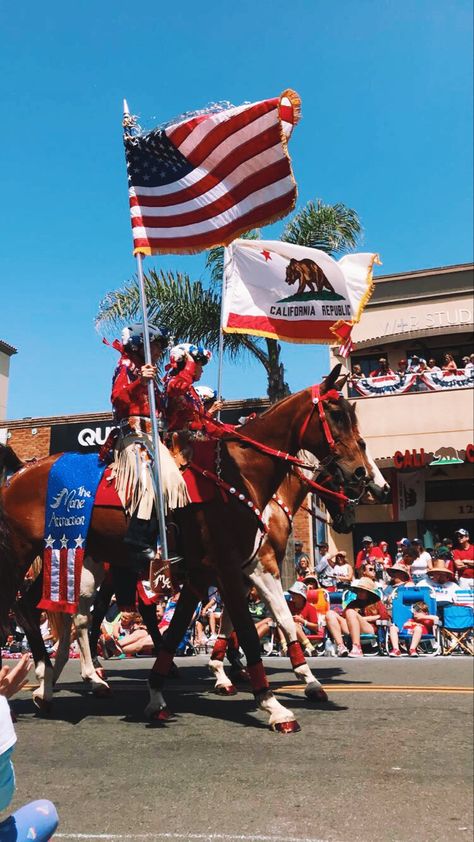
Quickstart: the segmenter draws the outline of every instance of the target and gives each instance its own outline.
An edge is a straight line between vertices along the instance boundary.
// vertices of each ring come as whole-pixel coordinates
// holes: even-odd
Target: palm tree
[[[218,348],[220,331],[221,288],[223,272],[223,248],[214,248],[208,252],[206,266],[211,281],[207,287],[200,281],[192,281],[187,274],[151,270],[145,276],[145,286],[150,318],[166,324],[178,341],[200,341],[213,350]],[[280,240],[323,250],[333,256],[355,247],[362,231],[358,213],[341,203],[328,206],[318,199],[316,203],[311,201],[291,219],[284,230]],[[285,380],[284,367],[280,358],[281,346],[276,340],[239,334],[224,334],[224,352],[235,358],[246,351],[257,358],[266,370],[268,383],[267,392],[272,403],[290,392]],[[122,288],[108,294],[100,304],[96,323],[102,327],[116,326],[139,316],[140,305],[137,281],[133,279]],[[259,239],[260,231],[248,231],[245,238]]]

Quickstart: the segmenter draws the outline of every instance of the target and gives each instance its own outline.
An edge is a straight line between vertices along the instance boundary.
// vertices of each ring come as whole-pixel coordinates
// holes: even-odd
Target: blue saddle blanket
[[[38,607],[46,610],[76,613],[79,597],[80,579],[86,543],[96,492],[105,468],[96,453],[92,454],[66,453],[59,457],[52,467],[49,474],[45,512],[45,521],[43,563],[43,595]]]

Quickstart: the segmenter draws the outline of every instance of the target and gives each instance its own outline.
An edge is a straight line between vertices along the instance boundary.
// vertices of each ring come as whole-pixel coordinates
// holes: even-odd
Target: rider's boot
[[[150,519],[143,519],[138,517],[137,510],[131,516],[124,542],[127,546],[129,559],[134,569],[141,571],[147,568],[152,560],[155,559],[158,534],[158,524],[156,515],[153,510]]]

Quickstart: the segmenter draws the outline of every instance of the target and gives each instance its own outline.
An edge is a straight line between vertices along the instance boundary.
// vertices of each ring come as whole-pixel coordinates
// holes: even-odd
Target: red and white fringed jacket
[[[222,429],[206,414],[202,400],[194,388],[196,369],[196,363],[189,359],[179,373],[169,376],[165,383],[165,412],[169,431],[187,430],[198,431],[217,437],[222,435]]]
[[[148,398],[148,388],[146,384],[141,382],[139,368],[124,352],[113,375],[111,401],[113,406],[115,419],[119,421],[134,416],[150,417],[150,410]],[[162,408],[163,396],[155,383],[155,391],[156,403],[158,412]]]

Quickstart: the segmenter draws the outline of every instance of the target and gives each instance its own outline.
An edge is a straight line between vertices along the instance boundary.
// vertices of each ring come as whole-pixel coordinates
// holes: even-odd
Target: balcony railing
[[[402,375],[397,374],[374,377],[363,377],[358,379],[351,377],[349,381],[349,397],[360,398],[376,397],[421,392],[456,390],[474,387],[474,370],[469,368],[465,370],[449,371],[427,371],[419,373],[409,373]]]

